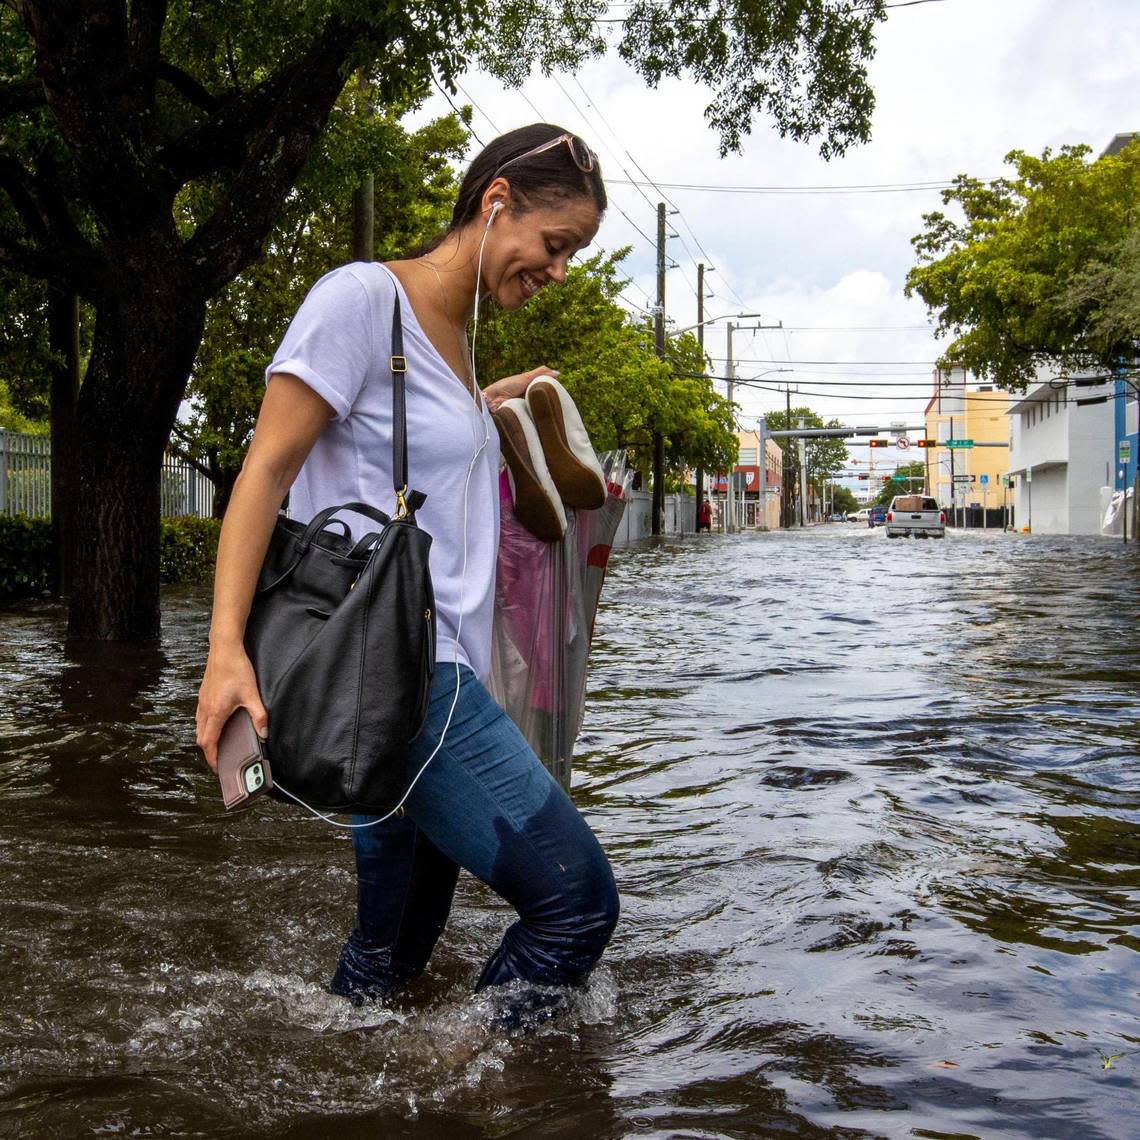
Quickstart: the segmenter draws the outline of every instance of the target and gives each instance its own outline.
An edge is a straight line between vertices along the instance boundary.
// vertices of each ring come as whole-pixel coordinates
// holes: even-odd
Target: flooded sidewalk
[[[354,877],[348,836],[274,802],[228,816],[193,744],[193,708],[205,647],[208,593],[168,591],[159,648],[66,657],[62,608],[37,603],[0,612],[0,982],[0,1136],[405,1137],[863,1137],[896,1136],[1129,1138],[1135,1134],[1140,1051],[1140,552],[1109,541],[953,531],[942,542],[887,541],[880,530],[835,524],[787,533],[690,536],[614,555],[599,613],[573,794],[612,859],[624,907],[612,947],[568,1016],[527,1037],[491,1032],[489,998],[470,994],[479,968],[512,914],[467,875],[427,975],[390,1006],[354,1009],[323,990],[353,916]]]

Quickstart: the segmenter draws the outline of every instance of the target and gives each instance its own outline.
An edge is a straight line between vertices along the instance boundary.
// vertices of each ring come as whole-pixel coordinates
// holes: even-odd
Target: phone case
[[[245,708],[238,708],[231,716],[223,727],[219,740],[217,771],[225,808],[229,810],[242,805],[273,787],[269,762],[263,743],[258,736],[249,713]]]

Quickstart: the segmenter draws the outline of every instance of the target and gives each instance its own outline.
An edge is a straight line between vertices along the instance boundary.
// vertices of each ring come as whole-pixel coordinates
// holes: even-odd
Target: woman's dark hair
[[[450,224],[447,230],[409,255],[419,256],[437,247],[450,234],[462,228],[480,215],[482,195],[499,173],[510,183],[513,192],[522,203],[530,205],[548,205],[556,201],[582,197],[590,198],[601,215],[607,207],[607,196],[596,157],[591,171],[583,171],[575,160],[569,145],[561,144],[535,155],[528,152],[569,132],[554,124],[536,123],[508,132],[492,141],[472,161],[462,181]]]
[[[492,141],[472,162],[463,180],[453,212],[451,230],[460,228],[479,215],[482,196],[487,187],[501,171],[513,190],[529,203],[547,203],[554,199],[584,196],[591,197],[600,215],[607,207],[607,197],[596,158],[592,170],[587,172],[580,169],[573,156],[569,145],[561,144],[539,154],[519,159],[530,151],[568,132],[553,124],[537,123],[511,131]]]

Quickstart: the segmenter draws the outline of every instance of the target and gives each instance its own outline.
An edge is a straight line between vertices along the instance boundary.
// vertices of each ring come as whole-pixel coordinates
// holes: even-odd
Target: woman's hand
[[[492,413],[505,401],[509,399],[522,397],[530,383],[539,376],[550,376],[556,378],[560,375],[558,371],[543,365],[526,372],[497,380],[482,390],[482,395]]]
[[[216,770],[218,741],[222,729],[228,719],[237,708],[243,706],[249,711],[258,735],[265,740],[268,732],[268,714],[261,699],[252,665],[243,648],[239,646],[231,649],[211,649],[200,689],[196,718],[197,745],[201,748],[210,767]]]

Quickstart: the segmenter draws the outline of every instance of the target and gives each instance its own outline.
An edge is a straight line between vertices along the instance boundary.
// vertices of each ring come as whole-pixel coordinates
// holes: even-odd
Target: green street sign
[[[952,449],[967,449],[975,447],[973,439],[949,439],[944,442],[946,447]]]
[[[891,481],[900,482],[908,481],[909,476],[901,475],[896,474],[891,476]]]
[[[1119,462],[1125,464],[1130,461],[1131,451],[1131,440],[1121,439],[1118,444]]]

